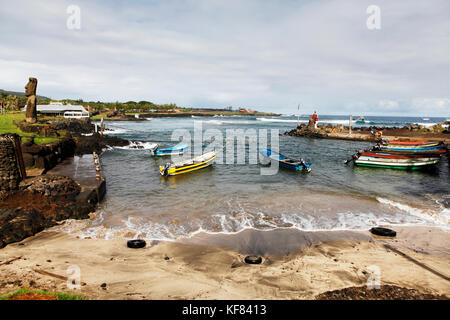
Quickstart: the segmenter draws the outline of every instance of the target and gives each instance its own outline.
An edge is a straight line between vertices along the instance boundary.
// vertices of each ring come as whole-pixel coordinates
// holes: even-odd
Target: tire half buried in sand
[[[246,256],[244,259],[244,261],[248,264],[261,264],[262,260],[263,259],[259,256]]]
[[[391,237],[395,237],[396,236],[396,232],[393,230],[386,228],[378,227],[374,227],[370,229],[370,231],[371,233],[379,236]]]
[[[146,246],[146,244],[145,240],[140,239],[137,239],[133,240],[128,240],[127,242],[127,246],[130,248],[142,248]]]

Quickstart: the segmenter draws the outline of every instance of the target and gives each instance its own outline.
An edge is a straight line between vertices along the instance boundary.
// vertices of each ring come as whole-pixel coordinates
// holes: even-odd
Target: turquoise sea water
[[[150,157],[148,148],[153,142],[169,148],[179,142],[172,139],[173,129],[185,129],[194,137],[194,122],[202,127],[203,133],[210,131],[222,133],[225,142],[236,144],[235,140],[227,137],[227,129],[254,129],[256,133],[261,129],[275,129],[282,133],[295,127],[297,119],[292,117],[239,117],[165,118],[136,122],[107,122],[110,133],[126,139],[142,141],[138,144],[148,149],[111,148],[102,153],[101,160],[107,183],[107,195],[100,207],[96,218],[88,222],[75,222],[67,224],[66,229],[79,232],[84,236],[104,238],[139,236],[148,239],[175,239],[192,235],[202,231],[213,233],[233,233],[248,228],[267,230],[277,228],[296,228],[302,230],[366,230],[375,225],[420,225],[437,226],[449,231],[450,204],[449,185],[450,175],[448,158],[444,157],[436,168],[426,171],[412,172],[347,166],[342,163],[358,149],[370,147],[370,143],[360,142],[278,136],[280,152],[294,158],[302,158],[312,162],[312,173],[302,174],[281,169],[274,175],[261,175],[261,164],[249,164],[249,144],[256,140],[247,139],[244,164],[229,163],[225,164],[217,163],[206,169],[175,177],[161,178],[158,167],[171,159]],[[436,123],[446,119],[398,118],[367,117],[372,125],[401,126],[411,123]],[[319,116],[321,120],[336,124],[348,124],[347,117]],[[203,147],[207,146],[209,141],[203,141]]]

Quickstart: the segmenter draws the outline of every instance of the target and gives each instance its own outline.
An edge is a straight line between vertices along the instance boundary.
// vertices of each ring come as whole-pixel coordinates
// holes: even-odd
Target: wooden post
[[[104,120],[102,116],[101,121],[101,130],[100,128],[101,132],[101,136],[103,136],[104,124]]]
[[[298,104],[298,116],[297,127],[301,126],[300,125],[300,104]]]
[[[15,134],[14,136],[13,134],[14,143],[14,147],[17,159],[18,165],[22,180],[26,179],[26,169],[24,163],[23,156],[21,148],[21,138],[20,136]]]
[[[350,115],[349,118],[349,135],[353,134],[352,133],[352,115]]]

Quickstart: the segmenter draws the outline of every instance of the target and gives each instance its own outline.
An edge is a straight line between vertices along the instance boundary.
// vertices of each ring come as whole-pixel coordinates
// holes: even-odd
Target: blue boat
[[[384,150],[402,151],[405,152],[429,152],[444,153],[447,151],[446,150],[445,146],[440,145],[427,147],[415,146],[410,147],[408,146],[398,146],[389,145],[380,147]]]
[[[273,161],[278,162],[279,166],[292,170],[299,171],[310,172],[311,170],[311,163],[307,162],[302,159],[297,160],[289,158],[279,153],[273,151],[269,149],[259,149],[259,152],[265,157],[271,161]]]
[[[150,150],[151,155],[154,156],[165,156],[178,155],[183,154],[185,150],[189,147],[187,144],[182,144],[184,145],[180,145],[168,148],[163,149],[159,149],[159,145],[158,145]]]

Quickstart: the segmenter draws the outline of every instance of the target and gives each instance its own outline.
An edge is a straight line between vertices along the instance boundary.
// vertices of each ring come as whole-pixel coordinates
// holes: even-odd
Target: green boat
[[[407,170],[418,170],[432,166],[436,165],[440,159],[438,158],[433,158],[414,161],[415,160],[405,161],[394,161],[386,159],[377,159],[370,157],[361,156],[353,162],[358,166],[374,167],[383,168],[387,168]]]

